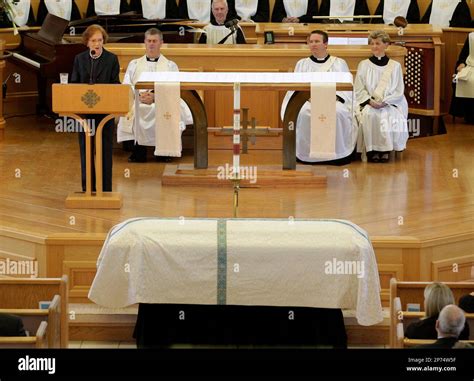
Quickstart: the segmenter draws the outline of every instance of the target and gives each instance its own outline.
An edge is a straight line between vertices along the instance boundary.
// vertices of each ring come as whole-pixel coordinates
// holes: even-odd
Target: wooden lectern
[[[53,84],[53,111],[62,116],[76,119],[83,127],[86,137],[86,193],[73,193],[68,196],[65,204],[66,208],[99,209],[120,209],[122,205],[122,198],[119,192],[103,192],[102,155],[102,131],[106,123],[113,118],[126,115],[130,110],[133,100],[133,93],[129,85],[113,84]],[[83,116],[90,114],[106,114],[97,128],[95,134],[96,158],[95,162],[96,184],[96,193],[92,194],[91,173],[91,137],[89,125]]]

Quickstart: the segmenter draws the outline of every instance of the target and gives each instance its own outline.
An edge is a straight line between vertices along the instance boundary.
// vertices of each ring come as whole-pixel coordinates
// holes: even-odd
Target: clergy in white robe
[[[404,17],[409,24],[420,23],[420,12],[417,0],[380,0],[374,14],[383,16],[383,19],[377,18],[372,19],[371,23],[378,23],[393,24],[395,18],[399,16]]]
[[[404,151],[408,137],[407,119],[408,115],[408,104],[404,95],[404,85],[401,65],[397,62],[388,58],[384,53],[390,42],[389,35],[382,31],[373,31],[369,37],[369,42],[373,56],[360,62],[358,68],[354,86],[358,103],[360,107],[359,121],[360,125],[360,131],[358,145],[358,152],[367,151],[368,161],[379,162],[387,162],[389,157],[389,151]]]
[[[86,12],[86,17],[90,17],[98,15],[99,16],[106,16],[122,14],[130,11],[130,8],[126,0],[89,0]]]
[[[193,19],[198,21],[202,23],[207,23],[211,22],[213,18],[211,10],[211,4],[212,0],[179,0],[179,14],[180,18],[185,19]]]
[[[42,25],[47,14],[49,13],[70,21],[81,20],[81,14],[75,0],[41,0],[39,4],[37,16],[37,21],[38,25]]]
[[[442,27],[463,27],[468,28],[473,26],[469,5],[468,5],[466,0],[432,0],[423,17],[421,22],[424,23],[435,25]]]
[[[450,112],[451,115],[459,117],[464,117],[466,123],[474,124],[474,32],[471,32],[467,37],[456,64],[456,79],[453,85],[453,95],[451,103]]]
[[[322,2],[319,11],[319,16],[343,16],[348,17],[356,15],[370,15],[370,14],[366,0],[322,0]],[[345,20],[347,21],[354,20],[346,18],[341,20],[340,18],[341,22]]]
[[[228,4],[226,0],[212,0],[212,13],[215,19],[209,24],[203,28],[204,32],[200,35],[199,43],[216,44],[244,44],[246,43],[244,35],[242,30],[238,24],[227,27],[225,24],[227,20],[228,10]]]
[[[302,107],[298,115],[296,125],[296,153],[297,159],[303,162],[313,163],[322,162],[341,165],[349,163],[356,144],[358,133],[358,128],[356,119],[354,115],[354,111],[352,99],[352,92],[341,92],[337,92],[336,109],[336,133],[335,152],[332,157],[319,157],[310,155],[311,137],[311,106],[310,102],[306,102]],[[343,59],[330,56],[327,51],[328,39],[327,33],[323,31],[313,31],[308,38],[308,45],[312,54],[309,58],[305,58],[298,61],[295,68],[294,72],[350,72],[347,64]],[[293,92],[288,92],[283,100],[281,112],[281,117],[283,120],[286,108]]]
[[[274,6],[271,19],[272,22],[295,23],[307,23],[318,22],[312,17],[318,15],[318,4],[317,0],[275,0]]]
[[[175,0],[130,0],[130,6],[131,10],[143,15],[143,18],[148,19],[178,19],[179,17],[178,6]]]
[[[269,0],[228,0],[229,12],[230,18],[236,18],[243,21],[264,22],[269,22],[270,13],[270,9]]]
[[[17,27],[30,26],[35,26],[35,20],[31,5],[31,0],[6,0],[10,7],[11,12],[8,16],[4,8],[0,10],[0,28],[8,28],[13,27],[12,21]]]
[[[120,118],[117,131],[117,138],[118,142],[131,141],[135,141],[133,152],[129,159],[130,162],[146,162],[146,146],[155,146],[156,142],[155,140],[156,132],[154,95],[152,91],[145,90],[140,92],[140,101],[138,110],[133,106],[131,112],[125,117]],[[166,71],[179,71],[178,66],[160,53],[162,42],[162,34],[158,29],[152,28],[145,33],[145,42],[146,54],[140,58],[130,61],[124,79],[123,83],[134,86],[143,72]],[[192,124],[192,116],[189,107],[181,99],[180,126],[182,132],[187,124]],[[135,122],[135,113],[138,113],[138,126]]]

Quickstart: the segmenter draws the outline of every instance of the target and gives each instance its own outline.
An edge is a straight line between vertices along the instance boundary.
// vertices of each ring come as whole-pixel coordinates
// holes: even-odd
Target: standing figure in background
[[[432,0],[425,13],[421,21],[422,23],[434,25],[441,27],[464,27],[468,28],[472,26],[472,20],[470,10],[466,0]]]
[[[179,17],[178,4],[177,6],[176,0],[130,0],[130,6],[131,10],[143,15],[143,18],[148,19],[178,19]]]
[[[243,21],[264,22],[269,22],[270,16],[270,9],[269,0],[228,0],[229,12],[230,18],[236,18]]]
[[[318,15],[318,5],[317,0],[275,0],[274,6],[271,19],[272,22],[295,23],[311,23],[318,22],[312,18]]]
[[[49,13],[67,20],[71,21],[80,20],[82,17],[79,9],[75,1],[76,0],[40,0],[37,16],[37,24],[42,25],[47,14]]]
[[[420,12],[417,0],[380,0],[380,1],[375,11],[375,15],[382,15],[383,19],[377,18],[372,19],[372,23],[378,23],[393,24],[396,17],[400,16],[406,19],[409,24],[420,23]]]
[[[474,32],[471,32],[467,37],[456,64],[456,79],[454,84],[453,82],[453,96],[451,101],[450,114],[456,117],[464,117],[466,123],[474,124]]]
[[[319,11],[319,16],[343,16],[366,15],[370,15],[370,14],[366,0],[322,0],[322,2]],[[347,18],[345,19],[340,19],[340,21],[351,21],[351,18]],[[368,19],[363,22],[369,22]]]
[[[120,84],[119,74],[120,68],[117,56],[103,48],[107,40],[108,36],[104,29],[99,25],[93,25],[89,26],[84,32],[82,36],[83,43],[89,48],[75,57],[73,69],[70,83],[103,84]],[[103,191],[108,192],[112,191],[112,156],[114,129],[114,119],[107,122],[102,131]],[[81,161],[82,185],[83,192],[86,190],[86,172],[85,131],[79,132],[79,141]],[[94,158],[95,144],[95,136],[91,137],[91,166],[92,190],[95,191],[95,162]],[[106,116],[97,114],[87,115],[88,123],[93,123],[94,131],[98,127],[100,122]]]

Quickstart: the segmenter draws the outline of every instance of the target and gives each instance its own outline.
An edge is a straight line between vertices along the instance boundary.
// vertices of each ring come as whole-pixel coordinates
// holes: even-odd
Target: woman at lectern
[[[103,84],[120,84],[119,74],[120,68],[117,56],[109,52],[103,48],[108,36],[104,29],[99,25],[91,25],[84,32],[82,36],[83,43],[89,48],[75,57],[71,79],[70,83]],[[103,128],[102,137],[103,150],[102,154],[103,170],[103,191],[108,192],[112,191],[112,156],[114,125],[114,121],[110,120]],[[82,186],[84,192],[86,188],[86,163],[85,140],[85,134],[82,130],[79,134],[79,142],[81,158]],[[97,114],[87,115],[88,121],[91,125],[91,132],[94,133],[102,119],[106,116]],[[92,191],[95,191],[95,172],[94,157],[95,145],[93,136],[91,148],[92,156],[91,161],[92,187]]]

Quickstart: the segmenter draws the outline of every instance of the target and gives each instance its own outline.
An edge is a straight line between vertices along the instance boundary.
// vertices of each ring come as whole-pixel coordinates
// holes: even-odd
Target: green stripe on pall
[[[217,242],[218,246],[217,255],[218,255],[217,262],[217,305],[226,305],[227,269],[227,244],[226,219],[219,219],[217,222]]]

